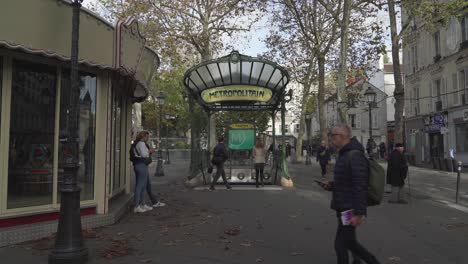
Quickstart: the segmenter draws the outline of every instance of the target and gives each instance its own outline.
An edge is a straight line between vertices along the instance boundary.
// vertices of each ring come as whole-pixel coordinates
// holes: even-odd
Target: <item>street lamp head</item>
[[[157,100],[159,105],[161,106],[165,104],[165,101],[166,97],[161,91],[160,94],[157,96],[156,97]]]
[[[364,94],[366,96],[368,103],[374,103],[375,101],[376,96],[376,92],[370,87],[368,87]]]

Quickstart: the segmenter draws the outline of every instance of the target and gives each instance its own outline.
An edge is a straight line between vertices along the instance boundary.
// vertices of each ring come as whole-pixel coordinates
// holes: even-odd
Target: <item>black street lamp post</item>
[[[68,136],[66,144],[72,149],[72,156],[65,161],[63,181],[60,186],[61,198],[60,213],[55,244],[54,248],[49,256],[48,264],[78,264],[85,263],[88,258],[88,250],[84,246],[82,232],[80,209],[80,189],[77,184],[77,175],[79,167],[79,122],[80,112],[79,105],[80,99],[78,65],[80,11],[82,0],[73,0],[71,4],[73,9],[72,23],[71,61],[70,70],[71,86],[68,100],[67,129]]]
[[[369,106],[369,132],[368,151],[370,153],[368,153],[371,158],[372,154],[372,151],[374,147],[375,144],[374,143],[372,133],[372,106],[374,105],[376,97],[376,92],[370,87],[368,87],[364,94],[366,96]]]
[[[163,166],[162,149],[161,133],[162,121],[162,108],[165,102],[166,97],[165,97],[163,93],[162,92],[156,97],[159,107],[159,115],[160,113],[159,122],[159,128],[158,126],[159,134],[158,150],[157,155],[157,164],[156,171],[154,176],[159,177],[164,176]]]
[[[171,117],[170,115],[166,115],[166,142],[165,146],[166,146],[167,159],[166,164],[170,164],[170,160],[169,145],[169,128],[168,123],[170,119],[171,121]]]

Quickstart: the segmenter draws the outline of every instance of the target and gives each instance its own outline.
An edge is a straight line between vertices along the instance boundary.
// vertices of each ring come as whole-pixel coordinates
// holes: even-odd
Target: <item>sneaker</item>
[[[134,208],[134,213],[143,213],[147,211],[142,207],[142,206],[138,206]]]
[[[215,187],[214,186],[210,186],[209,190],[212,191],[216,190],[215,189]]]
[[[155,204],[153,204],[154,209],[155,208],[159,207],[163,207],[167,205],[166,204],[162,202],[159,201]]]
[[[150,211],[154,209],[152,207],[145,204],[141,206],[143,207],[142,208],[146,210],[144,211]]]
[[[233,188],[232,187],[228,185],[228,186],[225,187],[229,190]]]

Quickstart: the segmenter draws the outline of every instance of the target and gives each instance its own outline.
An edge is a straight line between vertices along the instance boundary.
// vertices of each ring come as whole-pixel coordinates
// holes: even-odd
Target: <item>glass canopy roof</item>
[[[289,74],[284,68],[273,62],[263,59],[241,55],[236,50],[227,56],[201,63],[193,67],[186,72],[183,80],[187,91],[206,111],[241,111],[264,110],[273,110],[277,108],[285,92],[285,89],[289,81]]]

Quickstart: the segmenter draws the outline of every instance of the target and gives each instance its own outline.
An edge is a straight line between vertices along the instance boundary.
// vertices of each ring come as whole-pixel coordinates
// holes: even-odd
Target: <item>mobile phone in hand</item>
[[[326,186],[325,185],[322,181],[316,180],[314,180],[316,183],[322,187]]]

